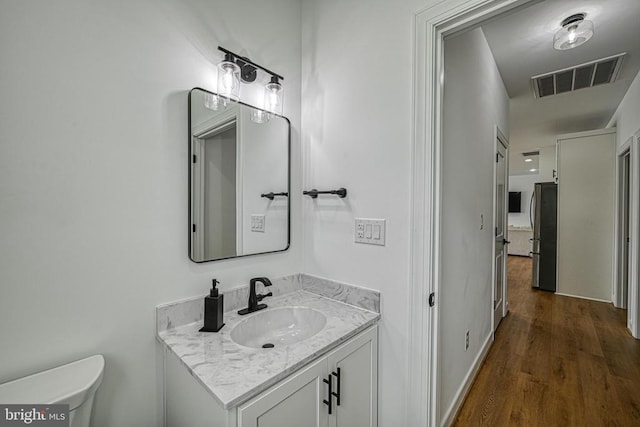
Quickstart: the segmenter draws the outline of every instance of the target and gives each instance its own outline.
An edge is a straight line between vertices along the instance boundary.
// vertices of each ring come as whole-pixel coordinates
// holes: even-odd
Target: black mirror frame
[[[191,100],[192,92],[196,90],[217,96],[216,93],[197,87],[193,87],[188,94],[188,156],[187,158],[188,166],[187,170],[188,180],[188,245],[187,250],[189,259],[193,262],[199,264],[210,262],[260,255],[269,254],[287,251],[290,247],[291,243],[291,197],[292,193],[291,188],[291,122],[287,117],[269,112],[246,103],[239,101],[235,104],[243,105],[258,110],[263,111],[273,116],[279,117],[285,120],[288,126],[287,139],[287,153],[288,157],[287,162],[287,190],[289,195],[287,206],[287,245],[282,249],[277,250],[225,257],[199,261],[193,259],[191,251],[192,239],[192,185],[192,174],[191,172],[193,151],[192,153],[191,108]]]

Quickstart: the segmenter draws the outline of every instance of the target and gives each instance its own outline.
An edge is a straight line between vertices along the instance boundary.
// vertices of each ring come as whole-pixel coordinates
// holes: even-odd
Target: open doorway
[[[416,22],[417,46],[417,68],[416,137],[418,154],[424,154],[423,160],[418,160],[416,178],[431,168],[424,185],[417,185],[414,189],[415,200],[426,198],[434,204],[423,211],[414,210],[416,221],[434,221],[428,225],[435,231],[425,234],[425,250],[417,252],[414,257],[427,256],[427,284],[422,292],[439,294],[440,306],[436,305],[429,319],[413,318],[432,328],[433,344],[437,351],[431,373],[437,377],[433,389],[431,424],[446,424],[451,422],[491,344],[482,334],[471,339],[471,354],[464,354],[468,346],[460,348],[459,332],[465,332],[465,323],[477,327],[483,325],[484,320],[473,323],[468,320],[478,313],[484,301],[474,302],[464,292],[471,289],[476,290],[470,273],[458,280],[465,267],[477,259],[472,251],[461,253],[455,266],[445,250],[457,234],[468,245],[475,245],[484,238],[469,238],[470,234],[480,235],[485,206],[481,203],[470,204],[466,199],[466,216],[447,208],[447,203],[455,199],[447,187],[453,181],[467,175],[452,176],[446,169],[456,163],[447,157],[447,150],[453,149],[445,141],[447,133],[446,120],[454,116],[462,127],[469,118],[460,115],[458,109],[447,110],[446,87],[451,80],[446,71],[446,37],[474,31],[483,20],[497,21],[499,13],[508,12],[512,17],[521,11],[522,1],[497,0],[471,2],[453,1],[433,6],[418,17]],[[558,129],[559,116],[568,110],[558,107],[552,108],[545,100],[546,108],[538,119],[546,123],[554,138],[546,144],[538,139],[534,148],[555,147],[556,135],[606,127],[616,108],[615,104],[607,110],[605,118],[597,118],[578,109],[572,111],[571,129]],[[522,68],[529,56],[537,57],[536,47],[549,44],[549,40],[530,43],[530,48],[509,51],[508,56],[516,68]],[[531,34],[522,28],[540,29],[545,26],[526,26],[521,18],[514,23],[515,35],[496,37],[516,46],[519,39],[528,39]],[[475,168],[476,180],[482,180],[484,172],[480,165],[457,159],[457,167]],[[530,78],[539,73],[527,71],[528,75],[520,85],[527,96],[533,97]],[[508,133],[512,155],[522,155],[522,150],[514,150],[514,133]],[[457,317],[452,320],[448,304],[452,300],[457,308]],[[552,2],[557,6],[581,6],[580,2]],[[548,72],[564,70],[569,64],[548,68]],[[468,158],[478,153],[475,147],[468,146]],[[588,63],[577,61],[575,54],[571,60],[578,68]],[[466,100],[472,104],[477,92],[469,92]],[[477,61],[470,67],[476,72],[482,65]],[[534,1],[525,6],[535,7],[545,2]],[[469,138],[466,134],[462,141],[477,141],[479,137]],[[472,310],[471,316],[460,316],[463,310]],[[457,269],[449,277],[446,269],[450,267]],[[507,90],[513,103],[523,107]],[[589,105],[589,102],[578,102],[573,107]],[[460,219],[455,228],[449,228],[455,219]],[[513,131],[515,120],[510,120],[508,125]],[[456,195],[461,198],[466,193],[464,189]],[[569,96],[562,92],[557,95],[565,99]],[[458,329],[449,335],[451,325]],[[498,67],[503,78],[508,74]],[[485,93],[483,101],[492,97]],[[485,43],[492,46],[487,35]],[[498,55],[490,48],[496,61]],[[580,116],[585,120],[581,122],[575,116]],[[486,272],[479,268],[481,277]],[[419,145],[425,141],[425,148]],[[549,21],[555,20],[547,15]]]

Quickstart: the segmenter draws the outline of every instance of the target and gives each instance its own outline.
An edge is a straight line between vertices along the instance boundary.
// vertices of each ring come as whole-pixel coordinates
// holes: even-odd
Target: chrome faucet
[[[254,278],[250,280],[250,286],[248,303],[248,307],[244,309],[239,310],[238,313],[240,315],[244,315],[267,308],[267,304],[258,304],[258,302],[265,298],[273,295],[271,291],[266,294],[256,294],[256,285],[258,282],[262,283],[265,287],[272,286],[271,282],[268,278],[264,277],[260,277],[258,278]]]

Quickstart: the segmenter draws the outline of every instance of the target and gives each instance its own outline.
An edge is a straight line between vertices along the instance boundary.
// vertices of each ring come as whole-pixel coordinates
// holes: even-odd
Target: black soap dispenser
[[[219,283],[218,279],[213,279],[212,283],[212,287],[210,291],[210,295],[205,297],[204,304],[204,326],[199,330],[202,332],[217,332],[225,325],[223,322],[223,313],[224,309],[223,302],[223,296],[216,287]]]

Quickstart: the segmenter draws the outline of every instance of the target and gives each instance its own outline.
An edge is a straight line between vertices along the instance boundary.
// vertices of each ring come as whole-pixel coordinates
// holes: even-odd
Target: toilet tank
[[[102,380],[105,362],[102,355],[96,355],[6,383],[0,385],[0,404],[68,404],[70,412],[70,427],[89,427],[94,395]]]

